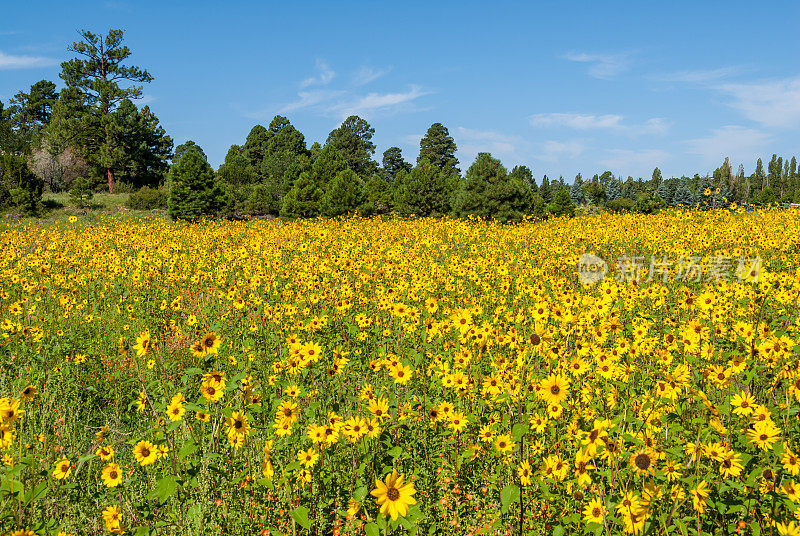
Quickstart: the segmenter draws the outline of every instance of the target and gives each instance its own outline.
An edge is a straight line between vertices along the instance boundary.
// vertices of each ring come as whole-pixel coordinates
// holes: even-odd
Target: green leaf
[[[190,440],[180,449],[179,454],[179,460],[183,460],[187,457],[192,455],[196,451],[198,447],[194,441]]]
[[[563,526],[562,525],[558,525],[554,527],[552,532],[552,536],[562,536],[565,534],[565,530]]]
[[[512,439],[516,442],[520,441],[521,439],[529,430],[528,425],[522,423],[518,423],[513,426],[512,431]]]
[[[354,495],[353,497],[355,501],[359,503],[363,503],[363,502],[366,497],[368,490],[366,486],[363,486],[358,488],[354,491]]]
[[[372,522],[365,524],[365,532],[367,536],[379,536],[380,532],[379,528],[377,524],[373,522]]]
[[[508,511],[511,505],[514,501],[519,499],[519,495],[520,491],[518,486],[514,484],[509,484],[502,489],[500,494],[502,507],[502,512],[505,513]]]
[[[303,506],[299,506],[290,512],[291,517],[300,525],[304,528],[308,530],[311,526],[311,522],[308,517],[309,511],[307,507]]]
[[[168,500],[171,496],[175,494],[178,485],[175,477],[171,476],[161,478],[157,481],[156,488],[151,495],[154,498],[158,498],[160,503],[162,504]]]
[[[396,459],[397,458],[402,454],[402,448],[398,446],[393,447],[388,453],[391,457]]]

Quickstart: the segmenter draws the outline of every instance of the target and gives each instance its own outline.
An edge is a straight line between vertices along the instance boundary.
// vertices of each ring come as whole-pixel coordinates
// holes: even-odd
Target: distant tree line
[[[745,176],[742,165],[734,172],[728,159],[711,175],[664,179],[657,167],[649,180],[615,177],[609,170],[585,180],[579,173],[569,185],[563,178],[535,180],[530,168],[520,165],[508,170],[489,153],[480,153],[463,174],[458,164],[456,143],[445,126],[434,122],[420,141],[419,155],[414,164],[406,161],[399,147],[389,147],[378,162],[375,158],[374,130],[365,119],[352,115],[329,134],[324,144],[316,142],[309,147],[303,134],[285,117],[277,114],[267,126],[255,125],[240,145],[232,145],[219,169],[213,170],[203,150],[192,140],[173,148],[173,142],[148,106],[138,107],[133,102],[142,96],[142,85],[154,79],[146,70],[124,64],[132,52],[123,43],[123,30],[110,30],[105,37],[83,30],[80,40],[68,48],[76,57],[61,64],[62,91],[56,91],[56,83],[43,80],[16,94],[6,107],[0,102],[0,204],[36,214],[43,191],[69,191],[80,204],[95,191],[134,192],[128,204],[137,209],[163,205],[174,219],[196,220],[202,217],[240,218],[274,216],[287,218],[334,217],[353,213],[434,216],[477,216],[504,221],[518,221],[526,217],[572,216],[578,206],[599,207],[613,211],[654,212],[669,206],[726,207],[734,203],[763,205],[780,202],[800,202],[800,171],[795,160],[773,155],[765,171],[760,158],[752,175]]]

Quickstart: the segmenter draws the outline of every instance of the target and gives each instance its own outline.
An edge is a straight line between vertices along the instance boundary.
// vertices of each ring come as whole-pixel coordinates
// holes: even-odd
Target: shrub
[[[93,198],[94,190],[92,181],[85,177],[78,177],[73,183],[72,187],[69,192],[70,200],[79,208],[86,208]]]
[[[574,217],[576,206],[572,199],[570,192],[565,188],[560,188],[556,194],[553,202],[548,207],[548,212],[554,216],[563,216]]]
[[[628,198],[618,198],[611,200],[607,201],[606,205],[606,209],[610,211],[615,213],[628,212],[633,212],[636,207],[636,201]]]
[[[215,182],[214,171],[200,152],[196,148],[191,148],[170,168],[169,179],[170,186],[167,206],[170,218],[196,221],[205,216],[215,216],[223,203],[222,191]]]
[[[259,184],[254,186],[250,194],[245,203],[245,209],[248,214],[259,216],[263,216],[271,213],[274,202],[274,196],[267,185]]]
[[[44,187],[44,181],[33,173],[28,166],[25,158],[11,155],[0,156],[0,207],[14,205],[26,214],[35,215],[41,210],[41,199]]]
[[[127,207],[134,210],[144,210],[163,209],[167,207],[168,198],[166,190],[160,189],[156,189],[145,186],[139,190],[131,193],[126,203]]]

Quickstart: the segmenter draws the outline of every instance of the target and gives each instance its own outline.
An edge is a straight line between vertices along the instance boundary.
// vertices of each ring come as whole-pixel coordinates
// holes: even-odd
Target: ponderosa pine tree
[[[423,216],[441,216],[450,212],[450,202],[453,192],[451,176],[426,159],[421,159],[410,172],[400,171],[393,185],[394,189],[393,203],[395,209],[399,214]]]
[[[81,41],[74,42],[68,50],[80,56],[61,64],[62,70],[60,76],[68,88],[74,88],[80,93],[88,115],[76,118],[87,132],[84,140],[89,144],[83,147],[86,159],[107,178],[109,192],[113,193],[115,181],[115,173],[119,165],[119,152],[107,146],[114,143],[112,134],[113,122],[111,115],[119,103],[125,99],[136,99],[142,97],[142,85],[121,86],[119,82],[148,83],[154,79],[147,71],[135,66],[126,66],[122,63],[131,56],[131,50],[123,44],[123,29],[111,29],[105,37],[100,36],[86,30],[81,31]]]
[[[347,167],[354,171],[363,179],[370,177],[377,171],[377,163],[371,158],[375,151],[375,145],[372,141],[374,130],[367,121],[357,116],[353,115],[345,119],[341,125],[330,133],[326,141],[325,147],[332,147],[344,161]]]
[[[4,206],[15,206],[27,214],[34,215],[39,213],[44,185],[44,181],[33,173],[28,166],[25,157],[13,155],[1,155],[0,160],[0,209]]]
[[[423,159],[427,160],[448,176],[455,174],[461,175],[458,166],[458,161],[455,155],[457,150],[457,146],[453,138],[446,127],[440,123],[435,123],[430,126],[425,135],[420,142],[420,152],[417,160],[418,164]]]
[[[359,176],[353,171],[348,168],[340,172],[336,176],[328,185],[320,201],[320,211],[322,215],[330,217],[335,217],[356,212],[363,202],[363,185]]]
[[[383,153],[382,167],[385,178],[390,181],[394,181],[397,175],[401,171],[410,172],[412,168],[411,164],[405,161],[403,158],[401,149],[397,147],[391,147]]]
[[[216,184],[214,171],[206,160],[196,148],[191,148],[183,154],[176,164],[170,168],[169,179],[168,215],[174,220],[178,219],[190,221],[196,221],[204,217],[214,217],[222,204],[223,193],[220,187]]]
[[[498,159],[493,158],[490,153],[479,153],[475,161],[467,171],[466,176],[454,198],[453,205],[453,212],[459,216],[474,215],[489,219],[495,219],[501,221],[518,221],[523,218],[527,210],[529,202],[529,192],[521,180],[508,178],[507,172]]]
[[[172,165],[177,164],[183,155],[187,153],[190,149],[198,151],[202,158],[207,161],[207,157],[203,149],[192,140],[187,140],[187,141],[177,146],[172,157]]]
[[[20,91],[11,99],[9,108],[6,112],[9,120],[9,125],[13,132],[14,143],[12,147],[8,147],[7,151],[17,154],[31,154],[34,147],[40,145],[42,134],[45,128],[49,125],[52,109],[58,98],[55,85],[52,81],[42,80],[32,85],[28,93]]]

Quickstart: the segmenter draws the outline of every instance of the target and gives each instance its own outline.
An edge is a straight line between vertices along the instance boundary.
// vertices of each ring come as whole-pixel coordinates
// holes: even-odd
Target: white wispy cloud
[[[615,77],[628,70],[632,62],[630,53],[607,54],[591,53],[567,53],[562,57],[570,61],[589,64],[588,74],[593,77],[603,79],[610,79]]]
[[[356,86],[360,86],[365,85],[383,76],[391,71],[391,67],[380,69],[367,66],[362,66],[355,74],[353,78],[353,84]]]
[[[731,83],[718,85],[718,89],[733,98],[729,105],[740,112],[746,117],[766,127],[789,128],[797,128],[800,124],[800,76],[796,77],[777,80],[746,83]]]
[[[609,114],[602,115],[571,113],[545,113],[543,114],[535,114],[529,117],[530,124],[535,127],[564,127],[579,130],[608,129],[624,134],[636,135],[665,133],[672,123],[662,118],[652,118],[640,124],[625,124],[623,115]]]
[[[47,67],[56,65],[60,62],[57,59],[40,56],[18,55],[7,54],[0,51],[0,69],[21,69]]]
[[[714,130],[706,137],[691,139],[686,142],[690,154],[699,154],[705,164],[721,163],[725,157],[730,157],[732,161],[743,162],[753,161],[766,151],[773,141],[773,137],[767,133],[756,129],[733,125],[728,125]]]
[[[325,61],[318,59],[316,61],[316,68],[318,72],[316,76],[312,76],[305,79],[300,83],[300,88],[305,88],[314,85],[326,85],[332,81],[336,73],[331,69]]]
[[[452,134],[459,148],[460,160],[467,163],[472,162],[479,152],[490,152],[494,157],[506,162],[519,160],[519,155],[527,149],[528,143],[522,137],[514,135],[508,135],[492,130],[472,129],[458,126]]]
[[[606,156],[599,160],[599,164],[603,167],[610,170],[619,176],[646,176],[654,167],[659,166],[663,167],[664,163],[669,157],[668,153],[662,150],[654,149],[641,150],[623,149],[611,149],[606,152]]]
[[[338,90],[313,90],[309,91],[302,91],[298,92],[298,99],[284,105],[279,108],[279,113],[286,113],[302,109],[310,108],[330,101],[344,94],[344,91]]]
[[[743,68],[739,66],[724,67],[709,69],[687,70],[679,71],[651,76],[652,79],[665,82],[674,82],[692,84],[705,84],[719,81],[741,73]]]
[[[141,106],[147,105],[153,102],[158,99],[154,95],[148,94],[144,94],[140,97],[142,98],[137,99],[137,103]]]
[[[408,105],[417,99],[430,93],[417,85],[411,85],[407,91],[382,93],[373,92],[366,95],[345,99],[328,106],[327,111],[339,115],[344,118],[350,115],[359,115],[368,118],[376,113],[394,113],[404,106]]]

